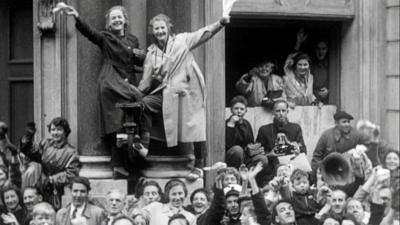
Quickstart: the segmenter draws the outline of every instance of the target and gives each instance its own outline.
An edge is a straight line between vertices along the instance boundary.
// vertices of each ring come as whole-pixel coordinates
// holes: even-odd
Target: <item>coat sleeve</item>
[[[75,152],[70,158],[64,170],[51,176],[52,177],[55,184],[58,185],[64,185],[70,182],[71,179],[79,174],[80,164],[78,156]]]
[[[263,225],[267,225],[271,224],[270,215],[270,213],[268,209],[267,208],[262,192],[259,191],[257,194],[253,195],[252,196],[252,201],[254,206],[255,212],[257,219],[258,224]]]
[[[80,18],[79,17],[75,19],[76,21],[75,27],[77,28],[79,32],[83,35],[89,40],[93,43],[101,47],[103,38],[103,35],[99,32],[93,29],[85,22]]]
[[[22,176],[21,171],[19,167],[20,165],[17,160],[17,162],[13,162],[10,164],[10,168],[9,177],[11,184],[12,184],[20,188],[21,188],[22,180]]]
[[[312,168],[315,173],[317,169],[319,167],[319,163],[322,161],[326,154],[327,150],[327,134],[325,133],[323,133],[319,140],[313,153],[313,157],[311,163]]]
[[[300,151],[306,154],[307,154],[307,151],[306,147],[302,133],[302,130],[300,126],[298,126],[298,131],[296,135],[296,140],[295,140],[296,142],[301,144]]]
[[[23,143],[21,138],[19,146],[20,151],[26,155],[30,160],[36,162],[41,163],[42,161],[41,156],[42,158],[42,152],[43,147],[46,143],[46,140],[43,141],[38,144],[34,144],[32,141],[26,142],[28,143]]]
[[[143,93],[148,93],[149,89],[150,90],[152,78],[153,70],[153,66],[150,61],[151,53],[147,53],[146,58],[144,62],[143,69],[143,74],[142,79],[139,84],[138,89]]]
[[[225,197],[223,191],[214,187],[213,189],[214,195],[214,197],[210,207],[207,211],[206,220],[206,224],[218,224],[222,219],[224,215],[225,209]]]
[[[190,33],[184,33],[186,41],[186,43],[190,50],[192,50],[196,48],[204,43],[210,39],[224,27],[218,22],[216,22],[212,24],[202,28],[194,32]]]
[[[251,91],[252,82],[251,81],[249,82],[245,81],[245,77],[249,75],[247,74],[245,74],[236,82],[235,86],[238,92],[243,95],[248,95]]]

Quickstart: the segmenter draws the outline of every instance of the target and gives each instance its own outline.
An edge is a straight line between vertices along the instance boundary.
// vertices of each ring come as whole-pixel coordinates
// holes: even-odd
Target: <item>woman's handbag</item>
[[[49,203],[56,209],[54,210],[57,210],[61,208],[61,200],[57,190],[56,184],[52,184],[52,190],[53,188],[51,195],[49,199]]]

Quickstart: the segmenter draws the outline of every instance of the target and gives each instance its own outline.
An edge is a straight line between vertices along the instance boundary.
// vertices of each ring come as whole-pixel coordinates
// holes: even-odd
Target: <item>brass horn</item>
[[[349,183],[351,179],[351,168],[350,164],[346,158],[341,154],[336,152],[332,152],[324,158],[320,165],[320,168],[322,176],[325,182],[329,185],[345,185]]]

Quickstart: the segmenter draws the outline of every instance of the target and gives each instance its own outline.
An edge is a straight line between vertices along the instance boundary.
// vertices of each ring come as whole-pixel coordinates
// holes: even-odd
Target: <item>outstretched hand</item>
[[[256,178],[254,177],[257,175],[261,170],[262,172],[263,166],[261,162],[258,162],[256,166],[250,168],[250,169],[247,174],[248,179]]]
[[[304,28],[302,28],[298,31],[297,36],[297,43],[301,44],[302,43],[308,38],[308,34],[306,34]]]
[[[54,14],[60,11],[60,12],[64,12],[69,16],[74,16],[76,18],[80,17],[79,16],[79,14],[75,8],[71,6],[66,4],[63,2],[59,2],[53,10],[53,14]]]

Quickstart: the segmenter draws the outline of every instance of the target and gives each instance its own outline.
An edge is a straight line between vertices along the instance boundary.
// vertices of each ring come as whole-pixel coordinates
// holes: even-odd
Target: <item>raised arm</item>
[[[257,174],[261,171],[262,171],[263,167],[261,162],[260,162],[254,167],[252,167],[248,173],[248,178],[250,185],[252,189],[252,201],[254,206],[255,212],[257,218],[257,222],[261,225],[264,225],[272,223],[271,222],[269,218],[270,213],[265,202],[263,195],[258,186],[255,178]]]
[[[102,43],[102,37],[101,33],[93,29],[81,19],[79,14],[77,10],[73,7],[69,5],[61,4],[63,5],[58,4],[57,6],[61,11],[65,12],[66,15],[74,17],[76,21],[76,25],[75,25],[79,32],[95,44],[100,46]]]
[[[190,49],[191,50],[195,49],[196,48],[204,43],[210,39],[217,33],[227,24],[229,23],[229,19],[227,18],[221,18],[219,21],[207,26],[200,29],[194,32],[190,33],[186,33],[186,42]]]

